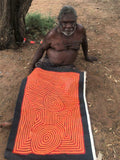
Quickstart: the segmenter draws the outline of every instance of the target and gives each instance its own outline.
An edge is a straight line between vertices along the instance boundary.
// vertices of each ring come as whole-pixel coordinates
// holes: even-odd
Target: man
[[[84,55],[86,61],[92,62],[98,60],[94,57],[89,57],[88,54],[88,46],[85,28],[82,25],[78,24],[77,23],[77,15],[75,9],[70,6],[64,6],[61,10],[59,14],[58,19],[59,23],[57,27],[53,28],[45,37],[42,44],[39,47],[34,57],[30,68],[30,72],[38,65],[42,62],[43,63],[47,65],[55,66],[68,66],[73,64],[78,54],[79,48],[80,50],[80,45],[82,45],[82,47]],[[13,123],[9,121],[10,122],[4,122],[0,124],[1,127],[4,127],[9,126]],[[46,51],[46,57],[41,61],[41,59],[45,51]]]
[[[35,68],[35,64],[41,59],[44,53],[45,50],[46,52],[46,58],[48,62],[49,63],[53,66],[60,66],[69,65],[73,64],[78,54],[78,50],[80,49],[80,45],[82,45],[82,47],[84,55],[86,61],[92,62],[98,60],[94,57],[91,57],[91,59],[88,55],[88,46],[85,28],[82,25],[78,24],[77,23],[77,15],[75,9],[70,6],[64,6],[61,10],[59,14],[58,19],[59,23],[57,27],[53,28],[45,37],[42,44],[39,47],[34,57],[31,65],[30,72]]]

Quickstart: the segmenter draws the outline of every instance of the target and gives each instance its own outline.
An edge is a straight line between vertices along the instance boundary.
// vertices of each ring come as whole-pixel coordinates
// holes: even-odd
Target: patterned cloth
[[[71,67],[65,68],[63,67],[54,67],[50,66],[49,70],[45,69],[40,67],[35,68],[33,72],[25,79],[23,80],[18,98],[12,127],[8,142],[7,148],[5,153],[5,157],[9,160],[72,160],[96,160],[96,158],[89,117],[85,96],[85,73],[77,71]],[[63,73],[63,68],[65,69]]]

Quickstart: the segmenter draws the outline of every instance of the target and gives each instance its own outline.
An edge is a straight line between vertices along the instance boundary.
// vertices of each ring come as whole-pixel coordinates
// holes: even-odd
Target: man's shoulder
[[[83,32],[84,34],[85,30],[85,29],[83,25],[79,24],[77,24],[77,31],[79,32]]]
[[[47,33],[47,38],[52,38],[56,35],[57,31],[57,27],[56,27],[52,29]]]

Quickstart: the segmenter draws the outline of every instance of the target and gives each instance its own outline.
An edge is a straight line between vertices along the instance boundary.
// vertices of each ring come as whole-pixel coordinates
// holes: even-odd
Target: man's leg
[[[5,127],[10,127],[12,124],[13,119],[10,119],[12,120],[1,122],[0,123],[0,128]]]

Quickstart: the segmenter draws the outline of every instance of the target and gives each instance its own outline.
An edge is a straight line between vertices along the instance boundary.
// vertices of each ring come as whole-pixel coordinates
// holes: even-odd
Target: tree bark
[[[13,48],[22,44],[25,34],[25,17],[31,4],[32,0],[1,0],[0,3],[0,49]]]

